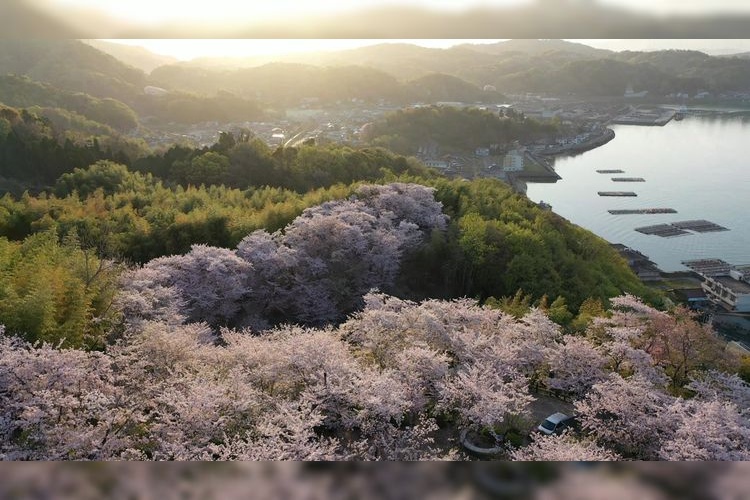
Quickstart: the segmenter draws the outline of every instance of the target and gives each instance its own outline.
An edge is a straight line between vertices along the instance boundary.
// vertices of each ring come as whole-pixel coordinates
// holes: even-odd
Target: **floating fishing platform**
[[[626,173],[622,170],[620,169],[605,169],[601,170],[596,170],[597,173],[604,174],[615,174]]]
[[[686,221],[675,222],[668,224],[662,224],[637,228],[635,230],[644,234],[666,237],[677,236],[687,234],[691,231],[699,233],[722,231],[728,231],[729,229],[709,221],[703,220],[690,220]]]
[[[620,191],[599,191],[598,194],[599,196],[618,197],[635,197],[638,195],[634,192]]]
[[[691,234],[689,232],[674,226],[670,224],[657,224],[659,225],[654,225],[635,228],[635,231],[639,232],[643,234],[660,236],[661,237],[668,237],[679,236],[687,234]]]
[[[691,220],[689,221],[684,221],[671,223],[675,227],[701,233],[710,232],[728,231],[730,229],[706,220]]]
[[[646,208],[642,209],[612,209],[607,211],[613,215],[620,215],[643,214],[668,214],[677,213],[676,209],[670,208]]]
[[[641,177],[613,177],[611,180],[615,182],[645,182],[645,179]]]

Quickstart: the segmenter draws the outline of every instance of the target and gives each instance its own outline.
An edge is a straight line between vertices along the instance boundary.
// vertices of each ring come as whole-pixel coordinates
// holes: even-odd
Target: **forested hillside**
[[[197,68],[186,65],[170,65],[157,68],[150,75],[151,80],[157,85],[210,95],[220,91],[226,91],[275,105],[296,105],[306,99],[312,99],[318,104],[327,104],[357,99],[372,102],[383,100],[395,103],[406,104],[417,101],[434,103],[443,100],[476,102],[494,102],[502,99],[502,95],[492,91],[484,91],[481,86],[437,73],[425,75],[414,81],[401,82],[388,73],[360,64],[337,65],[321,67],[299,63],[281,63],[275,62],[252,68],[232,69]]]
[[[125,104],[112,98],[96,98],[84,93],[61,90],[50,85],[37,82],[25,76],[4,75],[0,77],[0,103],[19,108],[24,108],[37,106],[59,108],[82,115],[91,120],[109,125],[120,131],[127,131],[136,127],[138,122],[135,112]]]
[[[83,92],[99,98],[112,98],[127,102],[141,92],[146,83],[146,75],[141,71],[125,64],[114,57],[77,40],[37,39],[3,39],[0,43],[0,74],[8,74],[25,75],[34,80],[50,84],[58,88],[74,92]]]
[[[123,130],[129,130],[136,126],[136,115],[163,123],[194,123],[208,121],[227,121],[254,120],[264,117],[263,108],[252,95],[248,98],[215,89],[208,95],[174,91],[161,95],[147,95],[143,89],[152,82],[145,73],[85,43],[75,40],[1,40],[0,45],[0,103],[18,107],[39,106],[61,107]]]
[[[0,104],[0,177],[5,182],[10,181],[10,186],[0,186],[0,191],[6,191],[15,186],[12,190],[31,188],[38,190],[52,184],[63,174],[81,166],[85,166],[100,160],[115,160],[126,164],[142,155],[148,154],[149,149],[142,141],[126,138],[108,126],[89,119],[77,113],[58,108],[42,108],[18,109],[6,107]]]
[[[443,152],[473,152],[475,148],[493,145],[503,148],[518,140],[528,142],[560,133],[563,129],[559,124],[534,120],[510,110],[503,116],[491,111],[474,108],[460,109],[448,106],[431,106],[400,110],[372,123],[362,138],[375,145],[382,146],[401,154],[415,154],[419,148],[433,143],[438,144]]]

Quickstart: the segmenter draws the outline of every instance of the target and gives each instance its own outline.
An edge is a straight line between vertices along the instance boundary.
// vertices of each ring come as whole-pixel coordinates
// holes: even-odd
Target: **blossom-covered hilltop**
[[[403,459],[469,458],[456,439],[463,429],[477,436],[493,435],[501,457],[525,460],[689,459],[710,460],[750,460],[750,387],[737,376],[738,361],[709,327],[698,324],[684,309],[660,312],[628,294],[611,300],[611,309],[580,317],[582,329],[564,328],[550,319],[552,308],[545,305],[511,314],[466,299],[410,301],[368,290],[394,288],[401,264],[436,232],[446,231],[448,220],[429,188],[409,184],[361,187],[353,198],[309,208],[282,232],[257,231],[244,238],[235,250],[198,245],[185,255],[158,258],[126,274],[114,304],[121,317],[108,333],[108,343],[97,351],[29,343],[13,336],[0,336],[0,454],[4,459]],[[528,435],[537,424],[534,406],[539,398],[573,403],[579,426],[558,436]]]

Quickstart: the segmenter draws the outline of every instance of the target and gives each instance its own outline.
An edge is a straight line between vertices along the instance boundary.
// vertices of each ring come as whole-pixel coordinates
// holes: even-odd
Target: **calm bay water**
[[[605,145],[577,156],[556,158],[555,169],[563,179],[553,184],[528,184],[527,195],[531,200],[551,203],[553,211],[613,243],[622,243],[647,255],[664,271],[687,270],[679,261],[700,258],[720,258],[734,264],[750,264],[750,120],[739,118],[713,117],[688,117],[681,121],[673,121],[663,127],[614,125],[616,137]],[[726,232],[696,233],[668,238],[646,235],[633,231],[636,227],[695,219],[706,219],[728,228]],[[635,209],[640,208],[674,208],[677,214],[624,215],[610,215],[608,209]],[[635,191],[638,197],[599,197],[597,191]],[[611,177],[643,177],[647,182],[612,182]],[[596,169],[623,169],[624,174],[598,174]]]

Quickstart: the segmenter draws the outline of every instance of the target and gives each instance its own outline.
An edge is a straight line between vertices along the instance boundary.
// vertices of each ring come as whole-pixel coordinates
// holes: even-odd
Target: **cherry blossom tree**
[[[750,461],[750,421],[734,403],[714,400],[710,401],[683,400],[679,399],[669,407],[667,413],[672,421],[677,423],[677,428],[672,436],[665,441],[659,451],[659,457],[666,460],[682,461],[687,460],[718,461]]]
[[[611,461],[621,459],[616,453],[601,447],[592,441],[580,441],[565,433],[559,435],[547,435],[536,434],[531,444],[510,452],[510,459],[520,461]]]
[[[184,304],[184,312],[190,321],[205,321],[216,326],[226,325],[234,320],[241,309],[241,305],[249,293],[245,278],[252,269],[251,264],[237,256],[233,251],[204,245],[194,245],[187,255],[164,257],[152,260],[144,266],[144,271],[131,275],[136,281],[134,290],[125,285],[131,296],[136,291],[144,291],[144,280],[153,279],[153,288],[172,288],[177,291]]]
[[[689,382],[691,376],[707,366],[724,368],[732,366],[735,362],[734,356],[726,350],[726,344],[709,325],[701,325],[695,318],[694,314],[683,307],[678,307],[668,314],[651,308],[632,295],[625,295],[611,300],[614,310],[612,318],[614,325],[624,327],[631,326],[640,332],[631,338],[631,345],[648,353],[653,360],[653,364],[659,367],[669,379],[672,389],[679,389]],[[601,320],[600,324],[608,322]]]
[[[89,352],[46,345],[30,345],[0,333],[0,457],[8,459],[147,459],[170,460],[223,459],[438,459],[458,456],[436,443],[436,417],[454,417],[458,425],[490,429],[526,413],[532,400],[528,382],[543,366],[552,366],[583,395],[575,405],[584,430],[596,444],[570,437],[541,439],[516,452],[518,458],[611,458],[615,451],[628,458],[745,459],[748,442],[748,386],[737,377],[719,371],[695,371],[687,388],[696,396],[689,400],[673,398],[647,374],[654,360],[639,344],[653,326],[653,319],[638,312],[617,312],[598,326],[598,336],[567,337],[539,311],[534,310],[519,320],[470,300],[409,302],[375,292],[364,296],[365,308],[337,327],[315,328],[286,325],[263,331],[216,328],[216,324],[189,322],[198,304],[187,299],[200,294],[173,277],[192,268],[171,257],[133,272],[131,289],[121,298],[127,329],[103,352]],[[193,266],[216,254],[221,262],[211,287],[223,280],[244,283],[246,293],[221,315],[267,315],[267,307],[248,305],[256,286],[295,288],[270,274],[256,274],[259,266],[293,271],[298,262],[295,250],[282,244],[280,235],[254,234],[237,252],[200,249],[185,259]],[[587,364],[601,371],[593,382],[580,368]],[[169,297],[185,300],[173,306]],[[616,370],[605,378],[604,369]]]
[[[625,379],[616,374],[611,374],[607,380],[594,385],[584,398],[575,403],[575,408],[583,429],[596,438],[599,443],[624,455],[648,459],[655,458],[661,443],[671,432],[672,424],[666,416],[666,408],[675,400],[641,377]]]
[[[247,278],[249,293],[248,299],[243,304],[243,321],[237,326],[250,327],[258,331],[263,330],[291,315],[291,311],[301,278],[297,276],[295,271],[299,266],[299,254],[296,250],[281,244],[281,236],[277,233],[272,235],[263,230],[257,230],[241,240],[237,247],[236,254],[251,264],[254,270]],[[323,314],[329,316],[336,313],[331,309]],[[323,308],[322,303],[318,308]]]
[[[435,446],[435,434],[439,428],[435,420],[424,415],[413,425],[406,425],[402,426],[388,425],[376,435],[354,445],[361,450],[356,454],[361,458],[369,460],[409,461],[426,460],[456,460],[460,455],[456,449],[442,450]]]
[[[443,410],[455,412],[459,415],[461,422],[468,426],[477,428],[490,427],[503,423],[509,416],[526,414],[528,406],[534,399],[528,392],[528,382],[526,378],[519,374],[508,373],[502,374],[488,366],[472,365],[460,370],[445,382],[442,391],[440,405]]]
[[[360,186],[355,197],[379,212],[392,212],[397,221],[408,221],[417,225],[423,231],[428,232],[433,229],[445,229],[447,222],[447,216],[442,213],[442,204],[434,200],[435,188],[429,188],[415,184],[393,183],[386,185],[370,185]]]
[[[71,349],[62,350],[46,344],[34,347],[18,339],[7,337],[0,332],[0,455],[12,460],[105,459],[128,447],[130,442],[126,430],[129,419],[128,410],[119,406],[123,396],[121,389],[115,386],[111,360],[105,354]]]
[[[342,454],[341,446],[336,439],[320,438],[314,432],[315,426],[320,424],[323,417],[308,404],[280,400],[268,413],[268,417],[253,430],[240,435],[224,439],[221,444],[209,444],[198,458],[205,460],[267,460],[331,460],[353,458]]]
[[[662,367],[658,365],[648,352],[633,346],[640,343],[643,332],[643,328],[631,326],[608,326],[606,329],[609,340],[604,341],[599,348],[608,358],[607,369],[617,373],[624,377],[637,376],[647,380],[656,386],[666,387],[669,381]]]
[[[593,385],[605,379],[606,375],[604,368],[607,360],[593,345],[584,338],[576,336],[566,336],[559,346],[549,349],[549,364],[550,374],[546,381],[549,387],[580,397],[587,393]]]
[[[750,416],[750,386],[744,381],[736,375],[723,372],[716,370],[711,370],[696,374],[686,388],[695,393],[695,398],[704,401],[724,401],[734,403],[739,411],[746,416]]]
[[[166,270],[143,267],[124,274],[122,278],[123,286],[116,299],[116,304],[128,324],[139,324],[143,321],[158,321],[173,325],[185,323],[186,319],[185,312],[186,304],[179,291],[175,286],[166,285],[171,280]]]

